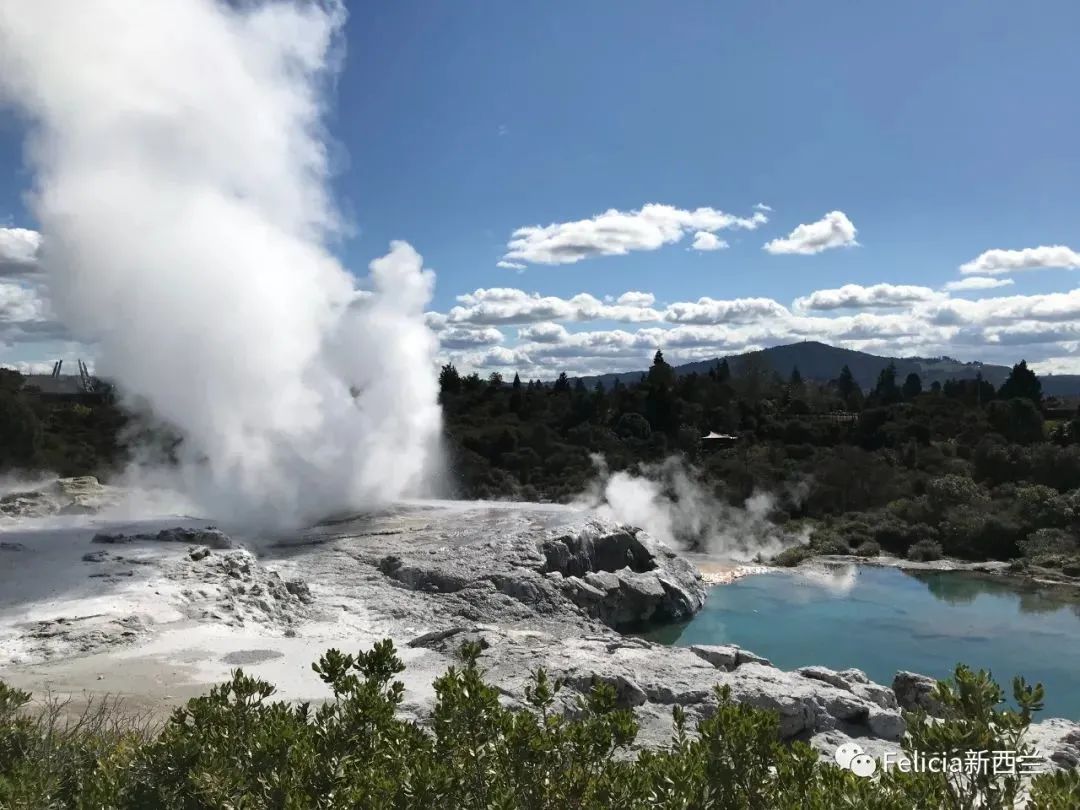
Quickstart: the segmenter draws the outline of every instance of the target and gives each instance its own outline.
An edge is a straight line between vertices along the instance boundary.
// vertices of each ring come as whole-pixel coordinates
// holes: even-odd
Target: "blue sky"
[[[358,274],[396,238],[412,243],[439,276],[430,323],[443,332],[446,357],[482,370],[520,368],[531,375],[636,367],[658,347],[687,360],[808,337],[883,353],[947,353],[966,359],[1011,361],[1025,355],[1049,370],[1080,370],[1073,291],[1080,251],[1080,110],[1074,101],[1080,73],[1080,6],[1073,2],[752,3],[748,2],[418,2],[349,3],[345,56],[327,125],[335,146],[335,192],[354,232],[334,249]],[[755,227],[704,227],[726,249],[692,250],[703,217],[674,214],[675,237],[652,250],[633,236],[585,226],[584,259],[550,264],[537,237],[507,260],[508,244],[517,228],[585,221],[612,208],[628,215],[619,224],[636,230],[647,203],[687,213],[703,207],[748,221],[764,203]],[[21,201],[30,179],[21,167],[20,125],[0,118],[0,224],[32,230],[36,225]],[[534,294],[564,302],[583,292],[602,302],[630,291],[652,294],[657,318],[641,320],[570,306],[543,320],[528,310]],[[762,247],[832,213],[848,222],[812,253],[796,238],[783,253]],[[689,323],[668,306],[705,297],[720,302],[768,297],[789,313],[714,306]],[[521,291],[488,298],[514,303],[517,314],[479,314],[457,296],[494,287]],[[1002,287],[944,293],[943,286],[969,276],[991,279]],[[846,285],[864,288],[846,296],[824,295],[799,310],[792,301]],[[537,323],[561,325],[537,342],[518,332]],[[959,267],[992,250],[1032,251],[991,257],[964,275]],[[40,359],[25,345],[10,348],[4,359]],[[700,332],[667,343],[664,332],[680,326]],[[565,334],[598,334],[576,346]],[[546,236],[561,243],[572,237],[558,228]],[[924,289],[906,293],[873,284]],[[844,328],[819,322],[840,317]]]

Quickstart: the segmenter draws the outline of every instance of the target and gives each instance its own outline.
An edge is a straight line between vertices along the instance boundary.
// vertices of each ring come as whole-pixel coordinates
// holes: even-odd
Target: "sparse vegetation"
[[[596,684],[571,717],[553,709],[560,685],[539,669],[528,692],[530,707],[516,710],[500,705],[498,690],[483,679],[477,644],[462,647],[463,663],[435,680],[436,703],[429,729],[396,718],[404,687],[394,678],[405,668],[388,640],[354,656],[330,650],[313,666],[334,697],[319,707],[272,701],[273,686],[237,670],[230,681],[179,708],[156,735],[106,705],[67,727],[57,711],[28,715],[28,694],[0,684],[0,806],[7,808],[395,808],[758,808],[765,810],[850,807],[907,810],[913,807],[957,808],[1010,808],[1020,786],[1018,778],[991,775],[971,781],[946,774],[906,774],[893,770],[867,780],[823,761],[806,744],[781,745],[776,714],[733,703],[725,690],[716,691],[716,712],[692,729],[678,705],[673,709],[673,734],[669,747],[633,753],[637,724],[609,684]],[[912,714],[907,750],[950,752],[1012,750],[1025,754],[1024,733],[1042,701],[1042,688],[1015,681],[1016,710],[1001,709],[1002,691],[986,674],[958,667],[953,682],[939,685],[936,697],[946,709],[941,723]],[[1080,776],[1074,771],[1036,777],[1029,808],[1068,808],[1080,789]]]

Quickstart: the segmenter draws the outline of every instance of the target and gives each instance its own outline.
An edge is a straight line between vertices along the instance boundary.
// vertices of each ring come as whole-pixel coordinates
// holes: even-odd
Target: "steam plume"
[[[740,508],[728,505],[701,486],[699,474],[679,457],[672,456],[657,464],[640,464],[637,472],[619,471],[611,473],[602,457],[593,456],[599,475],[582,499],[583,504],[592,508],[603,517],[638,527],[674,548],[691,547],[722,558],[741,561],[770,558],[786,548],[807,541],[806,533],[796,534],[785,531],[770,519],[776,507],[776,497],[764,492],[754,492]]]
[[[97,0],[90,2],[0,0],[0,99],[17,108],[31,125],[27,154],[36,180],[31,202],[43,236],[41,256],[54,307],[78,338],[98,345],[97,369],[182,431],[187,489],[215,516],[288,523],[340,509],[414,495],[434,457],[440,419],[432,361],[436,345],[421,316],[435,279],[409,244],[397,243],[371,266],[371,293],[360,293],[326,246],[343,229],[327,190],[328,154],[321,119],[339,48],[345,8],[338,1],[233,3],[213,0]]]

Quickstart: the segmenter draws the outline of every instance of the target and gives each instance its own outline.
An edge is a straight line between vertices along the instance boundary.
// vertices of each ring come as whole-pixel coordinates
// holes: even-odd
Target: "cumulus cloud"
[[[854,284],[845,285],[837,289],[818,290],[807,296],[798,298],[794,303],[795,308],[800,311],[895,307],[918,302],[933,300],[941,295],[928,287],[882,283],[869,286]]]
[[[1017,250],[995,249],[986,251],[960,267],[961,274],[999,275],[1017,271],[1021,271],[1056,268],[1065,269],[1080,269],[1080,253],[1063,245],[1052,245]]]
[[[963,279],[947,282],[944,287],[945,291],[955,292],[972,291],[998,288],[1013,285],[1014,281],[1011,279],[1000,279],[976,276],[970,276]]]
[[[447,348],[460,348],[495,345],[503,342],[504,336],[498,329],[491,327],[479,329],[455,327],[443,330],[439,335],[440,344]]]
[[[0,227],[0,276],[21,276],[31,274],[37,271],[37,258],[41,243],[41,236],[37,231],[20,228]]]
[[[589,257],[623,255],[630,252],[652,250],[681,241],[687,234],[700,231],[711,234],[719,230],[734,229],[753,230],[768,221],[766,213],[758,209],[749,217],[741,217],[708,207],[686,210],[663,204],[646,204],[640,210],[622,211],[612,209],[588,219],[537,226],[522,227],[513,232],[502,262],[554,265],[575,263]]]
[[[647,293],[627,293],[629,299],[621,296],[616,304],[608,304],[587,293],[578,294],[569,299],[526,292],[516,288],[481,288],[457,297],[459,305],[452,308],[445,316],[445,323],[481,325],[512,325],[551,321],[565,321],[608,320],[630,322],[659,321],[662,315],[645,303]]]
[[[558,343],[563,342],[569,337],[569,333],[563,325],[551,322],[544,322],[518,329],[518,337],[520,341],[543,343]]]
[[[799,225],[785,238],[773,239],[764,245],[764,250],[773,254],[796,254],[807,255],[816,254],[831,248],[857,246],[856,235],[856,228],[843,211],[833,211],[826,214],[822,219],[812,223]]]
[[[694,240],[691,246],[691,250],[702,251],[713,251],[728,248],[729,244],[712,233],[707,231],[699,231],[694,234]]]
[[[620,295],[615,301],[619,305],[633,307],[651,307],[655,302],[655,297],[651,292],[629,291]]]
[[[665,311],[664,318],[669,322],[681,324],[714,324],[728,322],[742,322],[771,317],[783,318],[790,314],[787,309],[772,299],[764,298],[753,298],[726,300],[718,300],[703,296],[696,302],[682,302],[670,304]]]

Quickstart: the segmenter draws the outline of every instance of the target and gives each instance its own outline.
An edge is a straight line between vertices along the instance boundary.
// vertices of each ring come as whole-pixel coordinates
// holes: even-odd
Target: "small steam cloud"
[[[679,457],[672,456],[660,463],[639,465],[637,473],[625,471],[610,472],[603,457],[593,456],[599,475],[578,503],[593,509],[602,517],[642,528],[656,538],[675,548],[692,547],[722,558],[739,561],[766,559],[789,547],[807,542],[808,536],[805,532],[791,533],[778,526],[770,519],[777,507],[777,497],[764,492],[755,492],[739,507],[730,506],[703,488],[696,470]]]
[[[330,160],[321,120],[338,55],[345,8],[339,1],[234,3],[221,0],[164,0],[160,2],[38,0],[0,4],[0,100],[20,111],[30,125],[27,155],[36,177],[31,203],[43,235],[40,259],[56,311],[79,339],[97,344],[97,370],[183,433],[183,481],[199,505],[216,516],[265,523],[296,523],[334,511],[418,494],[438,456],[440,417],[433,363],[437,343],[422,318],[435,279],[414,249],[400,241],[370,266],[370,290],[362,292],[326,247],[343,229],[327,188]]]

